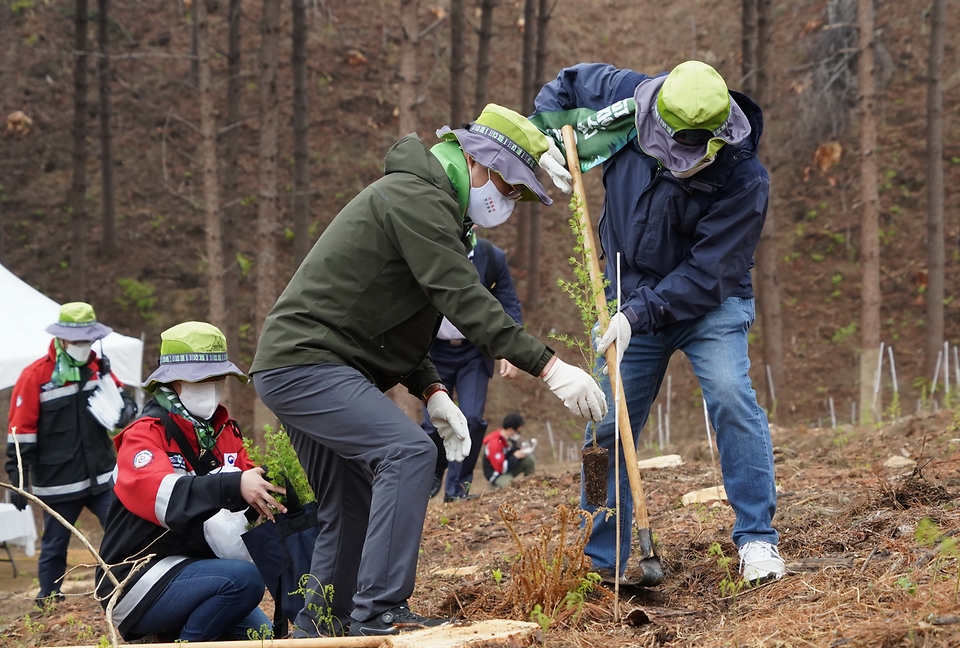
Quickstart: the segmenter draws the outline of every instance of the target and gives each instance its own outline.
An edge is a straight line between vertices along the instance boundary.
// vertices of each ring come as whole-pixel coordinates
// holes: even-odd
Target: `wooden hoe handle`
[[[583,238],[583,249],[588,261],[588,268],[602,332],[605,331],[609,323],[609,315],[603,285],[604,281],[595,249],[595,240],[592,225],[587,206],[574,129],[571,125],[564,125],[561,131],[569,169],[573,182],[573,191]],[[611,385],[615,387],[613,394],[620,393],[618,409],[621,431],[620,437],[634,504],[634,516],[637,527],[641,529],[649,528],[649,523],[645,498],[628,411],[617,360],[617,343],[607,347],[605,355]],[[623,430],[628,431],[625,436]]]

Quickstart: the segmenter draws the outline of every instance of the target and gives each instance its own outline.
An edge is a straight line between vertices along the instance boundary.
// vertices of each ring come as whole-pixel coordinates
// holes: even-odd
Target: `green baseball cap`
[[[726,84],[720,74],[708,64],[698,61],[687,61],[678,65],[666,76],[659,76],[642,81],[635,90],[637,136],[641,149],[646,153],[658,159],[667,169],[677,172],[686,172],[693,168],[705,158],[713,156],[726,144],[737,144],[752,132],[749,120],[730,95]],[[703,141],[695,145],[685,144],[678,141],[677,133],[688,130],[705,131]]]
[[[94,309],[90,304],[83,302],[71,302],[61,305],[58,321],[46,328],[46,332],[58,338],[72,342],[100,340],[114,331],[108,326],[98,323]]]
[[[159,385],[180,381],[195,383],[215,377],[232,375],[245,384],[250,380],[236,365],[229,361],[225,336],[217,327],[205,322],[189,321],[174,326],[161,333],[161,340],[159,366],[142,385],[147,392],[154,392]]]
[[[480,164],[500,174],[508,184],[521,187],[521,201],[538,201],[549,206],[552,201],[535,175],[541,157],[548,149],[549,141],[544,134],[525,117],[510,109],[491,103],[484,108],[479,117],[465,128],[455,129],[445,126],[437,131],[437,136],[445,140],[457,140],[463,150]]]

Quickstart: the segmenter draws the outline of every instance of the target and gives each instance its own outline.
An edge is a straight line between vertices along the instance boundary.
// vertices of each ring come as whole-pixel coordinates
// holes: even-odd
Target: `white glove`
[[[571,412],[598,422],[602,420],[607,411],[607,405],[605,397],[597,382],[588,374],[579,368],[565,363],[555,356],[552,365],[543,378],[553,393],[559,397]]]
[[[566,194],[571,194],[573,189],[572,184],[572,176],[566,167],[566,159],[554,140],[548,136],[549,147],[545,153],[540,156],[539,165],[548,173],[556,187]]]
[[[470,452],[471,446],[467,419],[445,391],[440,390],[431,395],[426,404],[431,422],[437,429],[443,441],[446,457],[449,462],[462,462]]]
[[[629,345],[632,334],[630,322],[622,312],[618,312],[610,320],[607,329],[596,341],[596,349],[598,354],[603,355],[613,342],[617,340],[617,368],[619,366],[625,351]],[[603,373],[607,373],[607,368],[605,365]]]
[[[93,394],[88,400],[88,411],[108,430],[112,431],[119,422],[124,404],[118,388],[110,375],[106,375],[99,378],[97,388]]]

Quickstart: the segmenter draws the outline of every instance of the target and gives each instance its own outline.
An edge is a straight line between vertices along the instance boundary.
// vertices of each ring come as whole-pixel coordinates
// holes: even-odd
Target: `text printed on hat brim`
[[[500,174],[509,185],[519,185],[524,187],[521,197],[522,202],[539,200],[543,205],[551,205],[552,201],[537,178],[534,171],[501,146],[485,136],[462,129],[453,130],[445,126],[437,131],[437,136],[443,139],[455,138],[459,142],[462,149],[480,164]]]

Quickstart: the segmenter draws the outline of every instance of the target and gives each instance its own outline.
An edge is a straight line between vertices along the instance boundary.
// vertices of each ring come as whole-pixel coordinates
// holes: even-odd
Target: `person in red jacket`
[[[121,427],[136,415],[136,404],[109,369],[109,362],[92,351],[92,344],[111,333],[112,329],[98,322],[92,305],[82,302],[62,304],[58,321],[46,329],[53,337],[47,354],[24,369],[13,389],[9,414],[6,470],[12,485],[22,485],[70,524],[75,523],[83,509],[87,508],[104,524],[111,497],[115,456],[109,433],[116,427]],[[40,605],[63,598],[60,581],[65,572],[71,532],[48,512],[44,512],[40,557],[38,563],[39,592],[35,600]],[[13,492],[10,502],[21,511],[27,507],[27,497]],[[112,406],[96,409],[109,389]]]
[[[533,455],[536,439],[532,439],[530,443],[520,444],[520,430],[525,422],[519,413],[511,413],[504,417],[501,428],[490,433],[483,439],[484,448],[483,463],[484,475],[493,487],[503,487],[510,483],[514,477],[533,474],[535,470],[535,461]]]
[[[273,510],[286,511],[270,494],[285,492],[264,479],[262,467],[253,466],[245,450],[239,427],[220,402],[228,375],[246,383],[248,378],[227,358],[226,339],[218,328],[204,322],[185,322],[162,332],[159,365],[143,386],[156,397],[145,405],[143,415],[116,436],[117,462],[116,497],[109,510],[100,552],[119,581],[131,576],[113,610],[113,619],[125,640],[154,635],[186,641],[245,639],[250,628],[262,636],[272,636],[272,624],[258,606],[266,588],[252,561],[218,558],[205,538],[205,522],[224,509],[235,512],[249,508],[273,521]],[[114,586],[101,569],[97,570],[98,595],[106,608]],[[131,575],[131,561],[152,554],[147,564]]]

